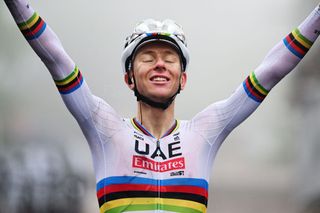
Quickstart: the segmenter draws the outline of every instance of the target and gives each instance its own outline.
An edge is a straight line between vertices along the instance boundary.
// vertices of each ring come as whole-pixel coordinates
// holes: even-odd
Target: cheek
[[[173,74],[174,73],[173,75],[178,78],[182,77],[183,73],[183,72],[180,66],[179,65],[175,66],[173,70],[174,70]]]
[[[181,72],[182,74],[182,65],[180,63],[176,63],[174,67],[174,70],[176,70],[180,76]]]
[[[135,64],[133,67],[133,75],[136,81],[137,81],[141,73],[141,68],[139,64]]]
[[[133,67],[134,73],[136,75],[140,75],[144,73],[145,71],[146,69],[147,71],[147,67],[141,63],[135,63]]]

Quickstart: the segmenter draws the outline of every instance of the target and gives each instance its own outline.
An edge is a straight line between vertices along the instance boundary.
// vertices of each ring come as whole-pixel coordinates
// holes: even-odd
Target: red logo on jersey
[[[133,160],[132,165],[134,168],[139,168],[153,171],[158,172],[164,172],[172,170],[185,169],[185,161],[184,157],[182,157],[166,161],[162,162],[157,162],[142,156],[133,156]]]

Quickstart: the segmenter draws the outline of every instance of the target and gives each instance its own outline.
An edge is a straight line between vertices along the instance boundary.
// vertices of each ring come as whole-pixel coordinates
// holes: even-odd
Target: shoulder
[[[124,118],[120,116],[118,112],[110,105],[104,100],[101,98],[96,96],[94,97],[96,104],[96,108],[93,112],[93,119],[95,123],[99,126],[104,129],[109,129],[109,130],[117,128],[118,129],[127,126],[128,121],[129,119]]]

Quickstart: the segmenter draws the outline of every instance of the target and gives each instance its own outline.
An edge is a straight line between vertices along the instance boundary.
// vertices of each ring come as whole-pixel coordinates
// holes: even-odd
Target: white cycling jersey
[[[79,124],[88,142],[92,155],[97,183],[97,195],[101,212],[113,213],[122,212],[170,212],[197,213],[206,212],[208,193],[209,176],[215,156],[220,146],[230,132],[253,112],[265,98],[269,90],[274,86],[300,62],[320,33],[320,23],[319,6],[314,10],[297,29],[293,31],[274,47],[258,67],[245,80],[230,97],[225,100],[212,104],[188,121],[175,121],[165,135],[158,139],[154,137],[135,119],[125,119],[120,117],[106,102],[92,94],[79,69],[63,48],[58,38],[51,29],[29,5],[25,0],[4,0],[8,7],[21,31],[31,46],[48,68],[66,105]]]
[[[97,194],[101,212],[128,212],[133,211],[160,212],[205,212],[207,204],[209,177],[214,158],[222,142],[235,126],[240,123],[257,108],[268,92],[254,80],[255,76],[253,72],[236,91],[226,100],[212,104],[189,121],[175,121],[165,135],[158,139],[153,136],[135,119],[123,119],[106,103],[102,99],[92,96],[82,77],[78,82],[78,89],[62,96],[66,104],[75,115],[90,145],[93,158],[97,181]],[[76,72],[81,73],[76,67]]]

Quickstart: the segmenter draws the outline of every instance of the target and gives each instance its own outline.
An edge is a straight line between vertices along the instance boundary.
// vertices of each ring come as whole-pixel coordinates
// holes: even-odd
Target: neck
[[[173,103],[166,109],[165,110],[153,107],[140,101],[139,103],[138,101],[138,108],[136,120],[137,118],[141,124],[155,137],[159,139],[162,136],[166,133],[169,128],[173,125],[174,119],[174,103]]]

